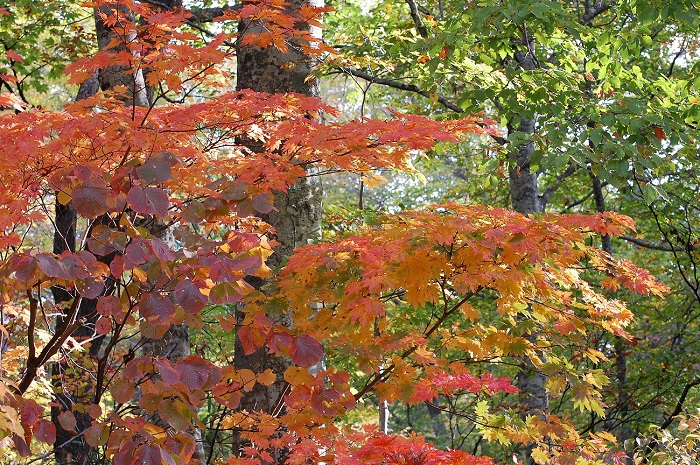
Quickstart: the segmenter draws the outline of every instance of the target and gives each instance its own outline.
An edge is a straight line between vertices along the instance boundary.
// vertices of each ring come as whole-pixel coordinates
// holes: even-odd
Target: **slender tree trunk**
[[[92,392],[86,388],[91,384],[86,382],[84,373],[59,362],[51,367],[52,384],[55,396],[56,405],[51,408],[51,414],[52,420],[56,427],[56,440],[54,446],[54,456],[57,464],[67,464],[72,462],[81,462],[88,458],[92,448],[80,438],[62,446],[75,435],[63,429],[58,419],[58,415],[65,410],[72,411],[74,403],[89,403]],[[63,206],[57,199],[55,203],[55,227],[53,243],[53,253],[58,255],[66,251],[75,252],[76,244],[77,212],[71,201]],[[96,94],[99,90],[98,77],[96,73],[80,85],[76,100],[83,100]],[[75,296],[62,287],[54,286],[51,289],[55,305],[60,307],[63,303],[72,301]],[[76,339],[87,338],[94,336],[94,330],[89,325],[90,323],[79,328],[73,335]],[[77,428],[81,431],[91,425],[91,419],[84,413],[74,412],[78,424]],[[78,319],[92,313],[89,303],[86,299],[79,309]],[[97,342],[93,341],[88,357],[93,355],[99,346]],[[62,325],[62,320],[58,319],[56,323],[57,328]]]
[[[538,173],[532,171],[531,166],[532,155],[535,149],[534,141],[518,145],[509,155],[510,162],[509,173],[510,192],[513,210],[525,215],[542,212],[544,207],[537,183]],[[547,377],[535,369],[530,360],[525,360],[525,367],[517,374],[517,385],[521,393],[521,401],[527,409],[525,413],[544,416],[549,409],[549,400],[546,388]],[[538,68],[538,63],[535,54],[535,41],[523,24],[519,46],[523,49],[515,51],[513,58],[517,67],[524,72],[532,71]],[[515,131],[530,135],[535,133],[536,122],[534,118],[521,118],[516,125],[509,125],[508,130],[511,134]],[[534,463],[531,457],[533,446],[528,446],[525,451],[524,461],[529,464]],[[532,343],[537,343],[537,333],[525,335]]]
[[[629,413],[630,406],[629,405],[630,401],[627,383],[627,361],[629,346],[628,342],[622,338],[616,336],[614,342],[615,364],[615,374],[617,386],[616,414],[614,419],[616,420],[619,426],[613,430],[620,446],[625,447],[625,442],[634,437],[634,433],[629,426],[627,417]],[[602,212],[606,211],[605,199],[602,185],[599,178],[590,171],[589,172],[593,188],[593,195],[595,202],[597,212]],[[613,251],[610,235],[603,235],[601,245],[602,250],[612,255]],[[633,464],[634,449],[626,450],[628,455],[627,464]]]
[[[53,371],[53,382],[58,406],[52,408],[52,418],[57,430],[57,439],[55,443],[55,457],[58,464],[90,464],[95,450],[80,437],[67,443],[76,434],[63,430],[57,416],[63,411],[72,411],[77,420],[77,434],[91,425],[91,419],[87,414],[72,410],[76,404],[88,404],[94,402],[94,389],[89,378],[93,360],[99,356],[101,338],[95,338],[92,343],[84,361],[67,366],[60,364],[55,365]],[[118,91],[120,86],[126,88],[126,93],[115,94],[128,107],[147,107],[150,103],[142,70],[133,70],[124,66],[111,66],[101,70],[81,85],[77,99],[84,99],[97,93],[100,88],[104,91]],[[97,45],[99,50],[104,50],[114,39],[119,40],[120,25],[133,21],[133,14],[125,9],[107,6],[94,9]],[[61,253],[66,250],[74,251],[77,214],[72,204],[62,205],[56,203],[56,230],[54,240],[54,253]],[[155,356],[169,354],[172,360],[190,353],[186,327],[168,330],[163,341],[147,341],[144,345],[144,352]],[[82,299],[77,317],[87,317],[95,314],[97,299]],[[85,339],[95,337],[94,322],[94,318],[74,332],[73,337]],[[53,288],[54,299],[57,304],[71,300],[75,297],[61,288]],[[102,15],[111,16],[115,14],[119,18],[113,28],[106,25]],[[112,220],[109,215],[105,215],[94,222],[104,224],[111,224]],[[111,255],[98,258],[108,264],[113,259]],[[105,296],[113,292],[113,287],[106,283]],[[121,51],[124,46],[119,46],[112,51]]]
[[[278,269],[288,258],[295,248],[319,239],[321,235],[322,199],[322,184],[313,167],[306,167],[307,175],[285,193],[275,193],[274,211],[261,217],[275,228],[275,239],[279,244],[267,263],[274,269]],[[282,93],[293,92],[317,97],[319,92],[317,83],[309,78],[314,66],[313,60],[292,44],[286,54],[272,47],[263,50],[253,47],[237,46],[237,88],[269,93]],[[242,399],[240,408],[251,413],[255,411],[270,414],[278,414],[284,411],[283,407],[286,384],[283,378],[284,371],[292,364],[290,360],[269,354],[267,350],[262,349],[246,356],[237,338],[234,356],[234,364],[237,369],[249,369],[258,373],[270,368],[277,376],[277,380],[270,388],[258,385]],[[260,24],[242,20],[238,27],[241,37],[259,32]],[[294,11],[303,5],[322,6],[322,1],[292,0],[287,11]],[[291,318],[287,315],[270,315],[277,324],[291,325]],[[239,454],[246,443],[241,437],[234,437],[234,454]],[[283,463],[285,450],[271,451],[276,463]],[[254,278],[249,282],[259,289],[264,284],[263,280]],[[242,322],[244,314],[239,308],[237,319]],[[249,144],[252,150],[262,150],[258,145]]]

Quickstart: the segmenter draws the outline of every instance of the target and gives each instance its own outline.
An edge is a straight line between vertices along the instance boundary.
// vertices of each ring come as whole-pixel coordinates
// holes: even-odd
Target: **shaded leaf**
[[[40,441],[44,442],[48,444],[53,444],[56,440],[56,428],[54,424],[50,421],[41,419],[37,423],[33,429],[34,436]]]
[[[161,450],[159,446],[146,444],[139,447],[136,450],[133,463],[140,465],[161,465]]]
[[[23,438],[15,432],[12,436],[13,441],[15,445],[15,448],[21,457],[27,457],[31,454],[31,450]]]
[[[112,384],[109,389],[115,402],[122,404],[129,402],[132,398],[135,393],[135,389],[132,383],[128,380],[124,378],[117,378]]]
[[[207,297],[203,295],[199,288],[188,279],[179,282],[175,288],[174,293],[175,300],[182,308],[184,310],[189,313],[198,313],[203,309],[207,302]]]
[[[165,324],[170,323],[176,312],[176,308],[173,302],[168,297],[155,292],[147,292],[143,294],[139,303],[139,309],[141,316],[151,323],[158,324]]]
[[[94,299],[100,296],[104,290],[104,284],[103,280],[98,278],[92,277],[88,277],[84,279],[79,279],[75,281],[76,288],[81,295],[85,298],[90,299]]]
[[[77,425],[77,422],[75,417],[71,411],[64,411],[57,416],[58,420],[61,426],[64,430],[74,432]]]
[[[166,191],[160,188],[149,187],[143,188],[139,186],[133,186],[129,191],[127,195],[127,200],[130,206],[136,211],[143,214],[153,214],[159,217],[166,216],[170,204]]]
[[[265,214],[270,213],[274,209],[273,204],[273,196],[268,193],[261,193],[253,196],[251,200],[253,207],[257,212]]]
[[[146,160],[143,165],[139,166],[135,170],[138,177],[147,184],[157,184],[162,183],[170,179],[172,175],[172,171],[170,161],[162,154],[158,154]]]
[[[99,447],[107,444],[109,436],[109,428],[105,425],[94,425],[89,427],[85,430],[84,435],[86,441],[90,446],[95,447]]]
[[[107,197],[111,195],[111,191],[107,186],[91,182],[75,188],[72,193],[72,201],[77,211],[81,216],[92,219],[106,213],[109,209]]]
[[[303,334],[294,339],[291,346],[290,355],[293,362],[299,366],[308,367],[316,364],[322,359],[324,351],[322,345],[310,336]]]

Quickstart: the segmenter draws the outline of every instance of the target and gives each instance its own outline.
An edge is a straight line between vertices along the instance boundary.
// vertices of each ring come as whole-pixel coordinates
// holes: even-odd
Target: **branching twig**
[[[430,98],[435,95],[413,84],[408,84],[389,79],[377,77],[363,71],[350,68],[341,68],[339,72],[345,73],[349,75],[363,79],[371,83],[382,85],[400,90],[416,93],[425,97]],[[457,113],[464,113],[463,109],[445,97],[437,94],[437,102],[449,109]],[[491,135],[492,139],[502,145],[507,144],[507,139],[503,137]]]
[[[417,30],[421,36],[421,37],[426,38],[428,37],[427,29],[423,23],[417,6],[415,0],[406,0],[409,7],[411,16],[415,24]]]

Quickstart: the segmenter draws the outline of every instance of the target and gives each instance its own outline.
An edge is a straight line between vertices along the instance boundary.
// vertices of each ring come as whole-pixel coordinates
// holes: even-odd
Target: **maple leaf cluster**
[[[124,106],[126,89],[114,88],[56,111],[29,109],[0,115],[0,301],[5,319],[0,322],[9,350],[0,372],[0,439],[9,438],[20,456],[31,455],[34,439],[53,445],[57,428],[47,417],[39,388],[49,363],[58,363],[86,345],[71,335],[92,318],[95,336],[106,338],[106,356],[89,362],[99,383],[88,404],[77,404],[57,415],[60,425],[121,464],[188,463],[195,449],[192,427],[204,427],[196,412],[210,401],[229,409],[221,427],[239,430],[253,445],[229,463],[259,463],[270,460],[268,449],[289,449],[289,463],[305,463],[490,464],[491,460],[456,451],[440,451],[416,437],[388,436],[370,431],[346,431],[335,421],[371,391],[383,399],[412,403],[465,393],[479,397],[516,392],[508,377],[472,372],[466,363],[494,362],[505,356],[528,356],[542,370],[545,352],[551,372],[583,390],[579,400],[591,406],[600,380],[587,372],[569,373],[550,348],[579,342],[596,326],[621,336],[632,315],[622,303],[595,292],[583,276],[594,271],[605,275],[607,288],[623,286],[640,293],[664,293],[663,287],[641,270],[584,244],[589,233],[618,234],[632,225],[628,219],[615,214],[525,217],[502,209],[448,205],[387,216],[349,238],[299,248],[275,280],[278,293],[269,297],[255,291],[244,278],[271,276],[266,261],[274,251],[273,228],[257,217],[273,210],[273,196],[297,182],[311,163],[323,170],[363,172],[381,168],[411,170],[410,155],[442,141],[457,141],[461,135],[493,132],[489,122],[472,116],[446,123],[394,112],[392,119],[323,124],[315,117],[337,111],[314,98],[295,94],[273,95],[225,88],[225,62],[233,57],[235,35],[222,33],[205,44],[179,27],[189,17],[186,10],[163,12],[143,3],[122,0],[95,3],[116,38],[95,56],[82,59],[67,69],[76,83],[104,67],[117,66],[147,74],[147,82],[158,89],[151,107]],[[237,332],[246,354],[264,347],[295,362],[285,373],[253,372],[194,355],[173,362],[157,356],[128,357],[120,347],[135,336],[160,340],[172,325],[204,326],[202,311],[210,305],[245,304],[243,322],[220,321]],[[250,45],[285,48],[290,40],[305,43],[319,54],[327,49],[296,28],[299,23],[314,24],[322,11],[305,7],[290,15],[281,1],[252,2],[221,19],[265,23],[264,34],[245,36]],[[50,222],[54,204],[75,206],[83,238],[77,250],[53,254],[27,240],[37,224]],[[256,385],[271,386],[279,376],[288,384],[285,413],[237,411],[242,397]],[[308,368],[326,356],[329,362],[340,356],[354,360],[361,383],[339,364],[312,374]],[[276,325],[268,315],[269,306],[281,304],[290,310],[293,326]],[[192,89],[205,84],[219,93],[211,99],[186,99]],[[70,301],[55,304],[47,293],[53,286],[70,294]],[[524,322],[537,328],[538,340],[527,339],[516,327]],[[82,301],[95,300],[95,311],[86,317],[77,315]],[[531,433],[514,428],[509,439],[538,439]],[[79,433],[77,415],[87,416],[90,425]],[[488,297],[493,305],[479,308],[474,301]],[[0,107],[12,107],[12,100],[2,96]],[[261,150],[251,151],[245,142],[255,141]],[[486,423],[497,421],[482,411]],[[493,324],[494,314],[504,325]]]

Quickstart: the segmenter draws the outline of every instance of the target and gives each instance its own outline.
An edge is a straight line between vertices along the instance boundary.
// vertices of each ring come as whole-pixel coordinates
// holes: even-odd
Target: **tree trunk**
[[[51,407],[51,417],[56,429],[56,440],[54,444],[54,456],[57,464],[67,464],[73,462],[83,462],[89,458],[92,448],[81,438],[61,446],[73,438],[74,434],[63,429],[57,417],[64,410],[72,411],[74,403],[90,403],[92,391],[86,388],[91,385],[85,378],[85,374],[60,362],[51,366],[51,376],[56,405]],[[71,201],[63,206],[57,199],[55,203],[55,227],[53,243],[53,253],[58,255],[66,251],[75,252],[76,244],[77,212]],[[96,94],[99,89],[97,72],[80,85],[76,100],[83,100]],[[51,289],[55,305],[59,306],[65,302],[72,301],[75,296],[62,287],[54,286]],[[77,339],[93,337],[95,331],[90,326],[93,321],[77,329],[72,336]],[[74,412],[78,424],[76,428],[81,431],[90,426],[91,420],[87,414]],[[80,304],[78,319],[93,312],[87,299]],[[100,345],[94,340],[86,358],[91,357]],[[61,327],[63,322],[59,317],[56,322],[56,328]]]
[[[615,364],[615,374],[617,386],[617,396],[614,417],[610,420],[615,420],[619,426],[613,430],[619,445],[627,449],[626,441],[634,437],[634,433],[628,425],[628,417],[630,406],[630,401],[627,383],[627,361],[629,346],[628,342],[622,338],[616,336],[614,342]],[[606,211],[605,199],[602,185],[599,178],[590,171],[589,174],[593,188],[593,195],[595,202],[597,212],[602,212]],[[601,249],[609,254],[613,253],[611,238],[610,234],[602,236]],[[633,463],[634,451],[632,447],[624,451],[628,454],[627,463],[631,465]]]
[[[531,166],[532,155],[535,149],[534,141],[518,145],[509,155],[510,164],[509,173],[510,192],[513,210],[525,215],[542,212],[544,207],[537,183],[538,173],[532,171]],[[525,405],[526,414],[545,415],[549,408],[549,400],[546,388],[547,377],[538,371],[530,360],[525,360],[525,367],[517,374],[517,386],[520,390],[521,402]],[[525,72],[531,71],[538,68],[538,64],[535,54],[535,44],[534,39],[523,26],[519,45],[525,49],[516,51],[513,56],[517,68]],[[536,123],[535,119],[521,118],[517,126],[517,131],[530,135],[534,134]],[[524,463],[534,463],[531,455],[534,446],[528,446],[525,451]],[[537,333],[525,335],[534,345],[537,341]],[[514,125],[508,125],[508,130],[511,135],[516,129]]]
[[[296,248],[321,238],[322,197],[322,184],[313,167],[306,167],[307,175],[285,193],[281,192],[275,193],[274,211],[261,217],[275,228],[275,239],[279,244],[267,264],[273,269],[279,269]],[[269,93],[282,93],[293,92],[317,97],[319,92],[317,83],[309,78],[314,66],[312,58],[302,52],[300,47],[291,46],[286,54],[270,46],[263,50],[248,46],[240,46],[240,37],[237,52],[237,88]],[[240,408],[251,413],[255,411],[270,414],[282,413],[286,383],[282,376],[291,363],[288,359],[271,355],[265,348],[246,356],[237,338],[234,356],[234,364],[237,369],[249,369],[257,373],[270,369],[277,374],[277,381],[270,387],[256,385],[251,392],[243,397]],[[248,21],[240,21],[239,32],[241,37],[259,32],[261,25]],[[303,5],[323,6],[323,1],[292,0],[287,11],[294,11]],[[289,326],[292,322],[288,315],[270,315],[275,323]],[[247,443],[237,435],[234,439],[234,454],[238,454]],[[283,463],[285,450],[270,451],[276,463]],[[249,281],[258,289],[264,284],[264,280],[253,278]],[[243,321],[244,313],[238,309],[237,316],[239,323]],[[256,151],[263,150],[260,146],[249,144],[251,149]],[[320,30],[312,32],[320,35]]]

